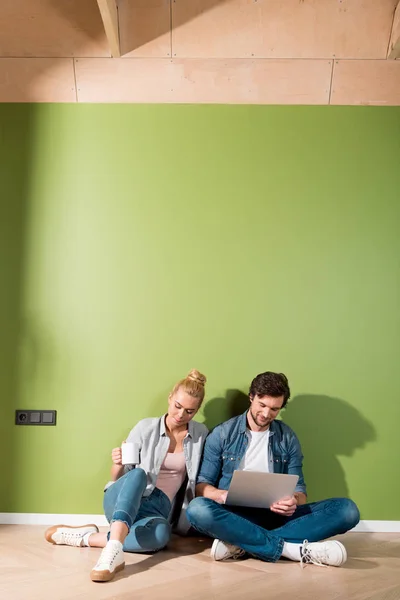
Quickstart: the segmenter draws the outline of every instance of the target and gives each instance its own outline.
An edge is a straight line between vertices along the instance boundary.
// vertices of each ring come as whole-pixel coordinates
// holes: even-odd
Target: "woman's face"
[[[173,425],[180,426],[187,424],[195,415],[199,409],[200,403],[199,399],[193,397],[188,394],[180,387],[175,393],[169,396],[168,416],[172,421]]]

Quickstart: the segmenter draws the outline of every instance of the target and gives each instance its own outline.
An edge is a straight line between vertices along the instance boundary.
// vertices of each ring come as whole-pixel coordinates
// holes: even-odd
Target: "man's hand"
[[[221,504],[225,504],[228,492],[227,490],[218,490],[219,494],[218,498],[216,498],[216,502],[220,503]]]
[[[211,499],[220,504],[225,504],[228,492],[227,490],[222,490],[215,487],[210,484],[204,483],[200,483],[196,485],[196,496],[203,496],[207,498]]]
[[[271,511],[284,516],[289,517],[293,515],[296,510],[297,506],[297,501],[295,496],[287,496],[276,502],[271,505],[270,508]]]

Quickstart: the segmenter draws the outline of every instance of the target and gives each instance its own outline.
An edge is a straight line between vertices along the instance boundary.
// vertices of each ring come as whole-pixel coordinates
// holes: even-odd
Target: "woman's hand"
[[[118,466],[122,466],[122,451],[121,447],[119,447],[113,449],[111,455],[113,463]]]

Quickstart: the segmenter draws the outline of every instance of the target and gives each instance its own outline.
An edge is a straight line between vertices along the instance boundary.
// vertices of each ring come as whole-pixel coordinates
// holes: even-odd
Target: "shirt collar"
[[[165,436],[167,435],[166,430],[165,419],[166,421],[167,414],[164,414],[160,419],[160,437]],[[188,424],[187,436],[193,437],[193,433],[194,425],[191,419]]]
[[[247,431],[247,416],[248,410],[247,410],[239,417],[240,421],[239,428],[240,433],[246,433]],[[274,435],[275,424],[273,420],[269,428],[270,435]]]
[[[247,414],[248,410],[246,410],[240,417],[240,422],[239,427],[240,433],[246,433],[247,427]]]

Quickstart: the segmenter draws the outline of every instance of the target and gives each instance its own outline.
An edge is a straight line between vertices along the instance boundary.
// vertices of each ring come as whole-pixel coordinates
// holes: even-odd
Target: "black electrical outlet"
[[[16,410],[15,419],[15,425],[33,425],[56,426],[56,419],[57,411],[53,410]]]

